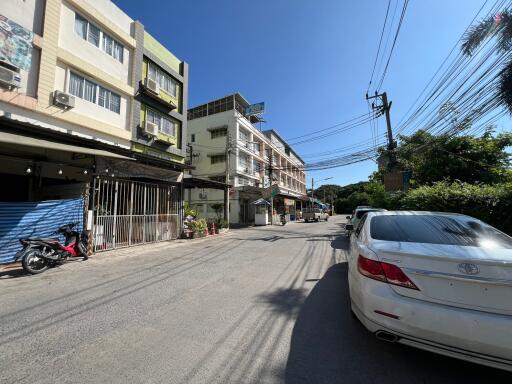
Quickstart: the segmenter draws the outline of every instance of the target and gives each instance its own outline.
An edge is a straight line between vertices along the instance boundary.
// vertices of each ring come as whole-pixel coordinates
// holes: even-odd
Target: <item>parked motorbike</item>
[[[38,274],[43,272],[49,268],[62,263],[69,257],[81,257],[87,261],[87,236],[85,232],[80,233],[72,229],[76,226],[75,222],[61,226],[52,234],[62,234],[65,238],[65,244],[60,243],[59,238],[27,238],[19,240],[23,247],[15,256],[15,261],[21,260],[23,269],[30,274]]]
[[[287,221],[286,220],[286,216],[283,214],[281,214],[280,217],[280,222],[282,226],[286,225]]]

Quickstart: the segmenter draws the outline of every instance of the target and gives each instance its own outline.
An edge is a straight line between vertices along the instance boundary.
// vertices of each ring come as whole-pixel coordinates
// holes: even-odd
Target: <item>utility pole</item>
[[[193,156],[193,148],[191,144],[189,143],[187,143],[187,145],[189,153],[189,160],[190,164],[188,165],[192,166]],[[191,189],[188,189],[188,203],[190,207],[191,201]],[[190,174],[192,174],[192,172],[190,169]]]
[[[273,205],[273,154],[272,149],[270,146],[269,153],[269,172],[270,192],[270,200],[271,220],[271,225],[273,225],[273,210],[274,212]]]
[[[229,185],[230,164],[231,144],[230,134],[228,129],[226,137],[225,161],[226,162],[225,173],[225,185]],[[224,192],[224,220],[229,224],[229,186],[226,186]]]
[[[385,92],[379,94],[376,92],[374,96],[370,96],[366,95],[366,100],[375,99],[380,99],[382,104],[380,105],[375,105],[375,103],[372,103],[372,109],[377,110],[384,112],[385,116],[386,116],[387,134],[388,147],[387,147],[389,155],[390,167],[392,167],[396,162],[396,160],[393,151],[395,147],[391,125],[390,114],[390,109],[393,102],[388,102],[387,93]]]
[[[314,206],[314,179],[312,176],[311,183],[311,208],[315,207]]]

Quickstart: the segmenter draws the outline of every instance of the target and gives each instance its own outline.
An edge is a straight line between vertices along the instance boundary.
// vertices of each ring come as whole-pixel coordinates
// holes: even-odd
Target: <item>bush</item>
[[[475,217],[507,233],[512,234],[512,223],[511,219],[512,211],[512,184],[481,185],[477,184],[468,184],[457,182],[450,183],[444,182],[437,182],[430,186],[424,186],[411,190],[400,199],[400,209],[417,210],[424,210],[461,213]]]
[[[190,229],[195,233],[204,233],[204,232],[207,227],[207,223],[205,219],[204,218],[200,218],[195,220],[190,223]]]

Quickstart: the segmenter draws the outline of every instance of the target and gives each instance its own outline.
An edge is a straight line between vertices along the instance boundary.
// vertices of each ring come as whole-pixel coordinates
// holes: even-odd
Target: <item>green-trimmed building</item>
[[[133,100],[132,115],[132,147],[133,151],[157,158],[168,163],[169,169],[181,170],[185,160],[186,154],[188,79],[188,64],[180,60],[146,31],[141,23],[135,21],[134,26],[136,49],[134,55],[133,78],[133,87],[137,91]]]

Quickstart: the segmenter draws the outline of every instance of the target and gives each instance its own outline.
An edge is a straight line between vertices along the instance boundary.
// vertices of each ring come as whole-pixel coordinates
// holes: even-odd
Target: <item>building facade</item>
[[[246,115],[245,110],[251,104],[241,95],[238,93],[189,109],[188,114],[188,128],[189,160],[194,168],[191,172],[194,176],[206,178],[216,181],[226,181],[227,173],[229,182],[234,187],[230,190],[229,201],[229,221],[234,224],[251,224],[254,220],[254,207],[251,203],[261,197],[268,198],[273,193],[276,210],[280,213],[287,213],[289,219],[296,217],[296,205],[306,194],[306,181],[303,161],[289,145],[274,130],[260,131],[256,126],[259,122],[258,117]],[[224,204],[224,197],[222,191],[206,189],[189,192],[184,198],[205,217],[213,217],[218,214],[218,204]]]
[[[188,65],[174,55],[146,31],[141,23],[132,19],[110,0],[7,0],[0,3],[0,154],[0,175],[12,188],[0,190],[0,202],[31,202],[52,199],[84,198],[82,216],[91,230],[96,225],[96,250],[106,249],[178,237],[181,228],[182,204],[182,181],[186,153]]]

